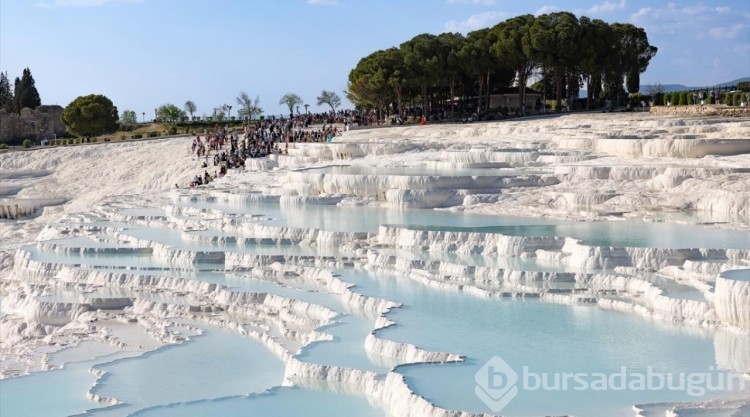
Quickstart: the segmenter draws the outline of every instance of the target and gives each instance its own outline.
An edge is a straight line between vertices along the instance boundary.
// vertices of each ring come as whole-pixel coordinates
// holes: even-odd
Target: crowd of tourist
[[[275,119],[265,120],[255,123],[245,123],[241,130],[230,131],[229,126],[216,125],[213,131],[195,137],[190,146],[190,152],[200,161],[203,173],[195,175],[189,186],[193,187],[207,184],[227,174],[230,169],[244,169],[247,158],[264,158],[272,154],[287,154],[290,143],[330,142],[343,132],[333,122],[343,123],[346,130],[351,122],[348,116],[342,112],[340,119],[337,114],[325,120],[321,127],[314,129],[310,127],[317,120],[312,116],[300,116],[288,119]],[[212,163],[214,174],[209,173]]]

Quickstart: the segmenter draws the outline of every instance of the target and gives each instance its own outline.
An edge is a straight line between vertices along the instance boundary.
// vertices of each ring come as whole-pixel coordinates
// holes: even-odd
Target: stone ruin
[[[66,129],[61,119],[64,108],[58,105],[41,105],[35,109],[25,108],[21,110],[20,115],[15,113],[10,113],[0,109],[0,143],[4,143],[19,142],[25,139],[30,139],[38,143],[42,140],[49,140],[55,138],[55,136],[62,136],[66,133]]]

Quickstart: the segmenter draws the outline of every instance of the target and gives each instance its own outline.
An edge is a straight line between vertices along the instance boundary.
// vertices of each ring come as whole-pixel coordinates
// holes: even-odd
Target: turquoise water
[[[314,391],[295,388],[278,388],[269,392],[258,395],[226,398],[216,400],[166,406],[150,409],[138,415],[145,417],[182,417],[188,415],[192,417],[205,417],[226,416],[241,417],[264,416],[286,416],[325,417],[337,415],[355,415],[359,417],[383,417],[385,413],[370,406],[365,399],[361,398],[321,391]]]
[[[680,248],[750,248],[750,231],[726,230],[699,225],[648,222],[635,218],[621,221],[571,222],[561,222],[557,224],[534,224],[464,227],[456,226],[440,227],[440,225],[430,226],[421,226],[408,225],[410,229],[427,230],[447,230],[463,232],[496,233],[515,236],[563,236],[580,239],[582,243],[593,246]]]
[[[722,274],[724,277],[740,281],[750,281],[750,269],[741,269],[739,270],[727,271]]]
[[[381,167],[350,165],[341,165],[307,169],[300,171],[305,173],[322,174],[359,175],[414,176],[440,176],[444,177],[469,176],[514,176],[533,174],[535,170],[524,169],[522,170],[503,167],[503,164],[495,164],[495,167],[459,168],[414,167],[398,166]]]
[[[97,369],[107,372],[94,391],[98,395],[117,398],[127,404],[109,412],[113,415],[126,415],[142,409],[159,405],[256,393],[280,384],[283,378],[283,363],[258,342],[232,331],[201,326],[205,329],[205,333],[179,345],[169,346],[137,358],[120,360],[110,364],[96,365]]]
[[[85,362],[67,365],[64,369],[10,379],[0,380],[0,416],[7,417],[62,417],[82,413],[87,410],[96,408],[99,406],[86,398],[85,394],[97,378],[88,371],[93,363]]]
[[[465,363],[400,366],[396,368],[414,391],[442,407],[488,413],[489,409],[475,394],[475,374],[492,356],[500,356],[520,375],[526,365],[531,373],[617,373],[623,365],[631,372],[644,372],[649,366],[659,373],[710,372],[719,357],[750,355],[744,348],[721,352],[714,331],[647,320],[638,316],[582,306],[555,305],[532,300],[487,299],[432,289],[400,275],[352,269],[337,269],[341,280],[355,284],[355,292],[404,304],[387,315],[398,325],[377,332],[378,337],[414,344],[428,350],[465,355]],[[124,401],[124,405],[94,412],[100,416],[255,415],[336,415],[340,409],[361,416],[384,415],[364,399],[323,391],[279,387],[283,374],[283,363],[258,342],[231,331],[200,325],[207,333],[179,346],[171,346],[134,358],[68,364],[63,370],[0,381],[0,416],[72,415],[98,406],[84,397],[95,378],[87,371],[92,365],[108,373],[93,392]],[[449,230],[527,236],[571,236],[592,245],[658,247],[750,248],[750,232],[684,224],[654,223],[633,219],[609,222],[572,222],[514,217],[468,216],[459,212],[317,205],[290,207],[273,204],[190,203],[182,206],[215,209],[228,214],[257,215],[258,221],[272,226],[339,231],[375,231],[385,223],[426,230]],[[363,317],[313,280],[284,276],[280,284],[223,271],[223,264],[198,264],[179,269],[148,254],[57,254],[27,245],[33,259],[129,272],[160,275],[217,283],[238,291],[266,292],[325,306],[338,314],[333,323],[316,330],[331,335],[334,340],[313,343],[301,349],[297,357],[302,361],[364,369],[384,374],[390,369],[369,357],[363,342],[374,326],[372,318]],[[579,416],[632,416],[631,405],[644,402],[700,401],[750,393],[715,392],[696,398],[680,391],[547,391],[522,389],[502,413],[513,416],[573,414]],[[230,243],[193,243],[179,230],[100,221],[100,225],[126,227],[122,234],[194,251],[226,251],[275,255],[350,256],[336,248],[290,245],[234,245]],[[384,248],[375,250],[401,257],[537,271],[572,271],[559,266],[537,264],[537,260]],[[190,297],[143,293],[135,290],[99,288],[87,295],[94,297],[134,297],[175,304],[190,304]],[[82,238],[57,240],[59,246],[112,247],[119,245]],[[77,301],[77,292],[66,289],[41,298],[50,301]],[[134,216],[162,215],[164,210],[144,208],[125,211]],[[676,284],[670,289],[690,299],[701,295]],[[196,233],[208,236],[232,236],[224,231],[207,229]],[[575,282],[555,284],[560,288],[575,288]],[[739,279],[750,279],[745,272],[732,272]],[[113,238],[102,232],[101,239]],[[46,401],[37,400],[42,392]]]
[[[246,214],[263,215],[271,218],[261,223],[272,226],[351,232],[376,232],[381,224],[408,224],[469,227],[499,225],[514,225],[529,224],[530,219],[510,217],[500,219],[487,216],[469,216],[445,211],[429,210],[404,210],[365,206],[310,205],[302,206],[291,206],[265,203],[249,204],[235,204],[224,202],[193,202],[179,204],[185,206],[219,210],[228,214]],[[542,224],[554,224],[554,221],[538,220]]]
[[[342,270],[342,279],[356,283],[358,292],[373,296],[388,294],[391,300],[404,303],[408,308],[393,310],[388,317],[399,324],[380,331],[377,336],[413,344],[428,350],[459,353],[466,356],[466,362],[460,364],[403,366],[398,368],[415,391],[439,405],[447,408],[484,412],[490,411],[474,393],[476,372],[493,356],[501,356],[519,375],[527,365],[532,373],[616,373],[625,365],[629,372],[645,372],[650,365],[656,373],[705,373],[716,366],[713,335],[711,331],[648,321],[635,315],[602,310],[592,307],[559,305],[530,300],[480,299],[456,293],[435,291],[395,275]],[[522,391],[502,412],[510,415],[533,415],[566,414],[595,417],[603,415],[604,409],[609,416],[631,416],[630,406],[637,403],[667,401],[701,401],[726,396],[727,392],[715,392],[696,399],[684,392],[658,391],[606,391],[592,395],[592,391]]]
[[[271,218],[263,224],[296,228],[310,228],[334,231],[359,231],[376,232],[380,225],[407,225],[412,228],[422,228],[428,230],[454,230],[529,236],[566,236],[582,240],[587,244],[599,246],[686,248],[750,248],[750,231],[728,230],[703,225],[660,222],[648,222],[637,218],[615,221],[581,222],[505,216],[501,217],[463,214],[444,210],[405,210],[366,206],[341,206],[329,205],[283,206],[265,203],[242,205],[219,202],[193,202],[190,206],[216,209],[227,213],[250,214],[262,214]]]

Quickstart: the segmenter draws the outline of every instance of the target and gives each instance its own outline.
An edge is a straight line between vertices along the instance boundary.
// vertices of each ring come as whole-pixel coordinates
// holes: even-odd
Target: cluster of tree
[[[263,110],[260,106],[260,99],[258,95],[253,101],[250,97],[246,92],[242,91],[235,101],[242,107],[238,111],[238,115],[242,118],[246,118],[252,120],[256,116],[263,114]]]
[[[129,110],[124,110],[120,118],[120,123],[123,130],[130,130],[136,126],[137,122],[137,115],[135,111]]]
[[[42,103],[38,92],[36,88],[34,79],[29,68],[24,68],[21,78],[16,77],[14,83],[14,88],[11,90],[9,79],[6,72],[0,72],[0,108],[9,113],[20,113],[21,109],[26,108],[36,109]]]
[[[78,97],[65,108],[62,115],[62,120],[69,132],[79,136],[93,136],[115,132],[119,128],[123,130],[132,130],[138,122],[138,114],[132,110],[124,110],[120,118],[117,108],[105,95],[91,95]],[[178,123],[195,120],[194,114],[198,109],[193,101],[187,100],[182,109],[171,103],[162,105],[156,109],[155,116],[158,121],[171,125],[169,130],[174,130]],[[243,90],[236,99],[240,107],[237,113],[241,120],[247,119],[251,120],[263,113],[258,96],[254,100]],[[327,104],[334,112],[341,103],[340,97],[334,92],[323,90],[318,98],[318,105]],[[287,105],[291,115],[295,107],[299,115],[299,106],[304,105],[306,112],[308,107],[299,96],[293,93],[288,93],[282,97],[279,103]],[[224,104],[215,108],[211,121],[222,122],[231,118],[232,105]],[[33,78],[30,83],[33,87]]]
[[[198,110],[193,101],[188,100],[182,109],[171,103],[165,104],[156,109],[156,117],[159,121],[173,124],[175,123],[196,120],[194,114]],[[260,97],[252,99],[248,93],[242,91],[236,98],[236,102],[240,107],[236,113],[240,120],[253,120],[264,112],[260,105]],[[305,104],[301,97],[294,93],[288,93],[281,97],[279,103],[287,106],[290,115],[293,115],[296,109],[297,114],[301,114],[299,107],[304,105],[306,113],[309,105]],[[223,104],[213,109],[213,114],[203,118],[218,122],[232,120],[231,113],[232,105]],[[341,103],[341,99],[335,92],[323,90],[317,100],[318,105],[329,105],[334,112]],[[122,119],[123,125],[133,122],[135,118],[135,112],[125,110]]]
[[[341,105],[341,98],[335,92],[327,90],[322,90],[320,96],[317,97],[317,105],[326,105],[330,107],[333,113],[335,113],[337,108]],[[308,107],[299,96],[293,93],[287,93],[280,99],[279,104],[284,104],[288,107],[290,116],[294,114],[295,107],[298,115],[301,114],[299,110],[299,105],[304,105],[307,114],[308,111]]]
[[[359,108],[373,108],[384,112],[390,104],[403,111],[403,102],[417,104],[428,110],[459,97],[465,100],[474,96],[477,111],[489,108],[490,91],[517,84],[521,101],[525,103],[525,89],[530,76],[540,74],[543,81],[537,85],[547,96],[554,97],[559,109],[562,99],[576,97],[580,88],[585,85],[588,92],[587,107],[593,98],[610,98],[622,103],[625,83],[629,92],[638,92],[641,75],[658,49],[649,44],[645,30],[630,24],[610,23],[583,16],[579,18],[568,11],[537,16],[523,15],[503,21],[492,27],[470,32],[465,36],[458,33],[420,34],[396,47],[377,51],[361,59],[349,75],[347,98]]]
[[[726,91],[716,90],[712,95],[710,91],[685,91],[662,93],[662,97],[661,102],[654,100],[654,104],[661,105],[665,105],[668,103],[673,106],[678,105],[695,105],[703,103],[706,104],[722,104],[728,106],[739,106],[743,103],[750,101],[750,93],[739,91]]]
[[[68,131],[74,135],[88,137],[115,132],[119,125],[119,117],[117,108],[110,99],[102,95],[90,94],[92,95],[82,96],[78,97],[65,108],[62,115],[62,121],[65,125]]]
[[[198,108],[192,100],[187,100],[182,109],[175,105],[170,103],[165,104],[157,108],[155,116],[158,121],[171,124],[196,120],[195,114]],[[241,106],[237,113],[241,119],[252,119],[255,115],[260,115],[263,111],[259,105],[260,101],[258,96],[254,100],[244,91],[239,94],[235,101]],[[234,106],[227,104],[223,104],[213,108],[213,112],[211,116],[204,116],[204,119],[209,119],[220,122],[231,119],[231,111]]]

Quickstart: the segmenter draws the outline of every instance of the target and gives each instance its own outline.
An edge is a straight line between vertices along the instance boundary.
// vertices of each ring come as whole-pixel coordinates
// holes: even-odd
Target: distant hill
[[[662,84],[662,90],[665,92],[683,91],[690,90],[704,89],[719,88],[732,87],[737,85],[737,83],[745,81],[747,82],[750,81],[750,77],[745,77],[734,80],[714,85],[694,86],[688,86],[680,84]],[[648,93],[653,86],[654,85],[641,85],[639,88],[642,93]]]

